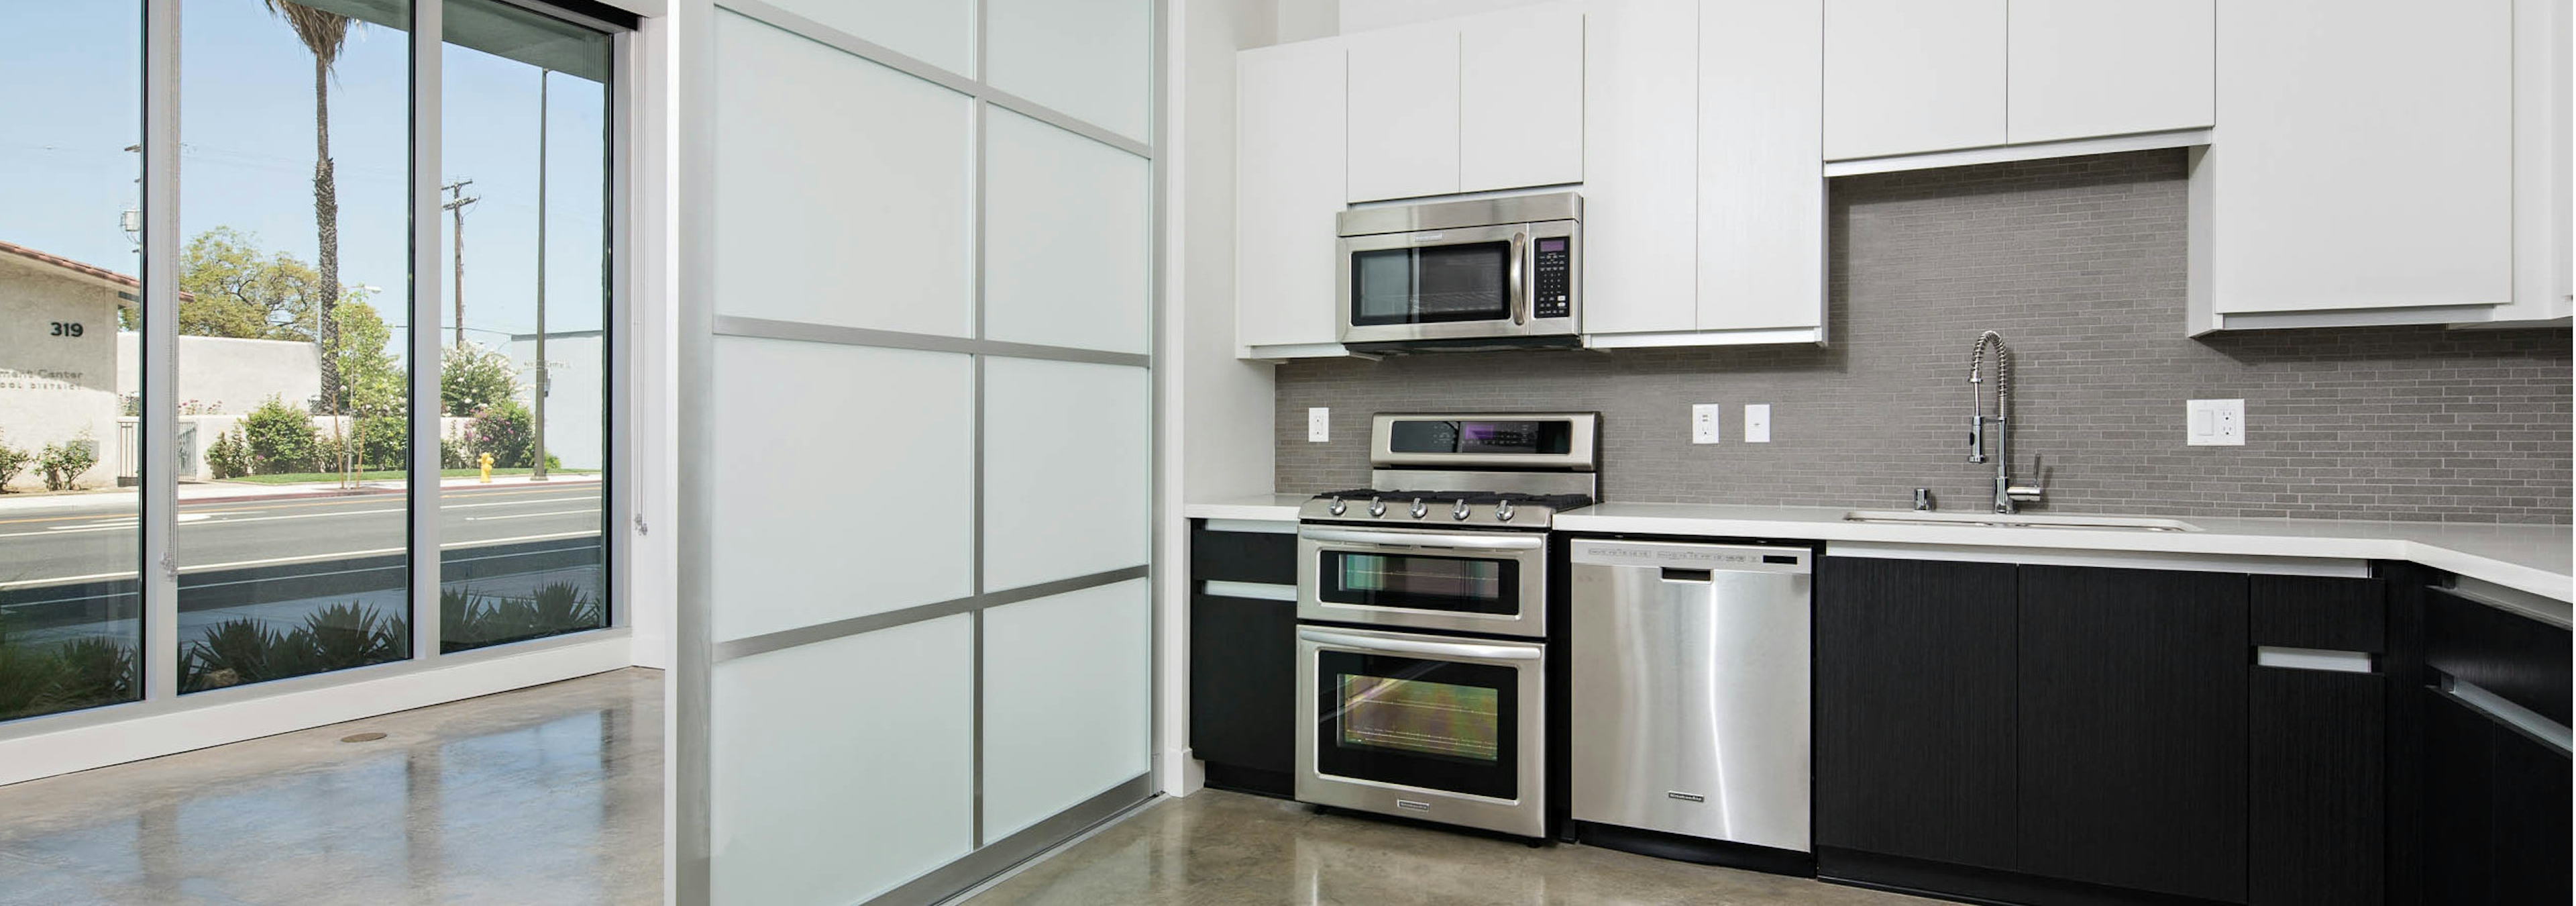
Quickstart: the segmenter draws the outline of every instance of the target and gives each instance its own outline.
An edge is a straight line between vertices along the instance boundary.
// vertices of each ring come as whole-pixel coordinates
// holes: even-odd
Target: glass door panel
[[[1321,552],[1319,598],[1328,603],[1489,614],[1516,614],[1521,611],[1519,561],[1390,553],[1371,553],[1328,549]]]
[[[1518,798],[1519,677],[1515,668],[1401,656],[1323,650],[1318,652],[1317,771],[1327,775],[1503,799]]]
[[[1360,326],[1504,319],[1510,316],[1508,291],[1511,250],[1508,241],[1417,248],[1353,252],[1353,324]]]

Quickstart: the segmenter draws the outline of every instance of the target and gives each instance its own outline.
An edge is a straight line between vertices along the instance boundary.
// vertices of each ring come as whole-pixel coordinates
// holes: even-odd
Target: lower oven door
[[[1392,632],[1301,625],[1299,632],[1299,712],[1296,798],[1301,801],[1534,837],[1544,837],[1544,645],[1533,642],[1467,640]]]
[[[1313,523],[1300,527],[1299,619],[1543,638],[1546,633],[1546,533],[1522,531],[1440,531],[1364,528]]]

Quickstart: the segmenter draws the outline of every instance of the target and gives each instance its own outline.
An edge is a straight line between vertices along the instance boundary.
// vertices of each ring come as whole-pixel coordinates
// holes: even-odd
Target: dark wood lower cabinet
[[[2436,690],[2426,688],[2425,874],[2425,903],[2449,906],[2560,903],[2571,902],[2570,847],[2576,843],[2570,831],[2571,759],[2566,753],[2530,737]]]
[[[2076,881],[2220,901],[2244,902],[2247,892],[2247,780],[2248,584],[2242,574],[2025,565],[2019,568],[2019,835],[2022,872]]]
[[[1202,593],[1193,596],[1191,615],[1190,742],[1193,756],[1210,763],[1210,773],[1218,784],[1287,796],[1294,766],[1295,698],[1295,603],[1215,596]]]
[[[1819,564],[1815,585],[1815,840],[1818,845],[1924,860],[2008,870],[2015,866],[2014,566],[2006,564],[1826,557]]]
[[[2255,906],[2373,906],[2385,902],[2386,852],[2386,678],[2379,674],[2284,669],[2253,667],[2250,683],[2249,870],[2247,901]]]

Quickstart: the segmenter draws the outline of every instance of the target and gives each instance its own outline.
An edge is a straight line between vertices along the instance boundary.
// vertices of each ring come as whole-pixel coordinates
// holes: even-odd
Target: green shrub
[[[316,471],[317,437],[309,414],[288,406],[277,397],[271,396],[241,420],[252,474],[276,474]]]
[[[356,442],[360,451],[362,469],[400,469],[405,467],[408,448],[408,419],[400,416],[374,416],[355,419]]]
[[[443,352],[440,372],[442,409],[445,414],[464,415],[479,412],[515,398],[518,387],[517,369],[506,355],[470,343],[449,347]]]
[[[521,641],[604,627],[608,617],[602,603],[572,583],[553,583],[537,588],[529,599],[481,595],[460,589],[448,589],[441,592],[441,652],[450,652]]]
[[[6,486],[34,460],[34,455],[23,449],[10,447],[0,442],[0,492],[6,492]]]
[[[139,688],[138,664],[131,650],[115,642],[98,638],[81,638],[53,644],[23,642],[12,637],[4,620],[0,620],[0,721],[130,700]]]
[[[353,602],[327,606],[306,615],[301,625],[280,633],[248,618],[223,621],[189,645],[182,659],[180,682],[183,691],[195,691],[336,670],[402,659],[409,654],[409,632],[405,620],[384,615],[374,607]]]
[[[452,437],[442,437],[440,441],[440,468],[445,469],[457,469],[472,468],[476,465],[469,453],[468,443],[464,440]]]
[[[241,431],[237,428],[228,432],[219,434],[205,452],[209,470],[216,479],[240,478],[251,473],[252,459]]]
[[[90,470],[97,462],[97,445],[85,429],[77,438],[62,443],[46,445],[38,456],[37,467],[48,490],[58,491],[75,489],[80,476]]]
[[[505,400],[476,412],[471,433],[470,451],[476,455],[487,453],[493,456],[495,466],[502,468],[524,468],[532,464],[533,433],[531,416],[526,408],[511,400]]]

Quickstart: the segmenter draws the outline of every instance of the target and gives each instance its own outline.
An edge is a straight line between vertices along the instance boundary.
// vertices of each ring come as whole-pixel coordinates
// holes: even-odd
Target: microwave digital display
[[[1541,455],[1561,455],[1570,451],[1572,427],[1564,421],[1542,420],[1506,421],[1463,421],[1397,420],[1391,425],[1388,441],[1390,451],[1400,453],[1463,453]]]

